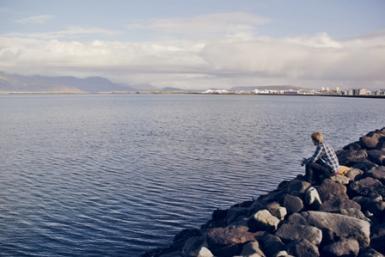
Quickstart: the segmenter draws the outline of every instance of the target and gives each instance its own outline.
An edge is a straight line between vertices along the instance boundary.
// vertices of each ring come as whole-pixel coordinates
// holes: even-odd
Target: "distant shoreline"
[[[215,93],[209,94],[194,92],[134,92],[107,92],[95,93],[89,92],[91,93],[85,92],[80,93],[60,92],[0,92],[0,96],[9,96],[32,95],[212,95],[219,96],[217,95],[224,96],[235,96],[233,95],[242,96],[293,96],[316,97],[330,97],[353,98],[368,98],[385,99],[385,95],[376,96],[374,95],[341,95],[319,94],[260,94],[234,94],[236,93],[217,94]]]

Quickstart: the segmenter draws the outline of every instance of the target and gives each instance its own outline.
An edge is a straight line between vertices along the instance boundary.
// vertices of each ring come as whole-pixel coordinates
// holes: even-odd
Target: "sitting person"
[[[324,179],[330,177],[336,173],[339,167],[338,159],[334,150],[329,144],[324,143],[323,134],[320,132],[314,132],[311,136],[313,143],[316,147],[314,154],[309,158],[304,158],[301,165],[306,165],[306,180],[312,183],[320,184]]]

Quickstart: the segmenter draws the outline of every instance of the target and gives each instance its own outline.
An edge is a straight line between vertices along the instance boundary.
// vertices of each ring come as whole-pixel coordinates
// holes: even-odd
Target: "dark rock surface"
[[[255,200],[239,203],[226,210],[215,210],[210,220],[199,229],[186,229],[177,234],[171,244],[167,247],[146,252],[141,257],[221,257],[244,256],[253,257],[264,256],[268,257],[287,256],[339,256],[382,257],[385,253],[385,128],[361,136],[359,140],[345,146],[337,154],[341,165],[346,165],[350,169],[343,175],[333,176],[316,185],[306,182],[302,174],[291,180],[281,182],[276,189],[269,193],[260,196]]]

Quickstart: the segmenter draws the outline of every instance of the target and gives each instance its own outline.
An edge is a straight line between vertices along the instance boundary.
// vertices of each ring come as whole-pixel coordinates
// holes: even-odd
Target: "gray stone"
[[[289,252],[295,256],[298,257],[316,257],[320,256],[319,252],[318,247],[308,241],[308,240],[305,239],[297,242],[292,242],[289,246]]]
[[[289,194],[296,195],[304,194],[306,191],[311,185],[309,182],[303,180],[295,179],[291,181],[290,181],[288,185],[288,189],[287,190]]]
[[[341,209],[340,212],[341,214],[352,217],[364,220],[370,222],[370,219],[367,218],[361,210],[354,208],[348,208],[346,209]]]
[[[204,240],[203,237],[195,236],[197,237],[192,237],[186,240],[184,245],[182,249],[182,254],[187,257],[195,257],[199,256],[199,252],[200,252],[204,244]],[[210,255],[209,257],[211,257]]]
[[[366,248],[368,249],[363,249],[360,254],[359,257],[384,257],[384,255],[371,248]]]
[[[351,168],[353,169],[351,169],[346,173],[346,177],[348,177],[350,181],[354,181],[356,177],[362,175],[364,172],[362,170],[358,169]]]
[[[266,234],[259,239],[258,239],[262,247],[263,252],[269,257],[273,257],[276,256],[277,253],[283,250],[285,250],[285,246],[281,239],[278,237],[274,235],[270,234]]]
[[[322,253],[326,255],[327,256],[333,257],[348,256],[357,256],[358,254],[360,249],[359,244],[356,239],[344,239],[328,245],[322,248]]]
[[[285,220],[284,219],[287,214],[287,211],[285,207],[280,206],[279,203],[275,202],[268,204],[267,208],[273,216],[274,216],[281,220]]]
[[[304,206],[302,201],[299,197],[288,194],[284,197],[284,201],[283,204],[289,214],[290,214],[301,211],[302,210]]]
[[[314,226],[324,231],[327,231],[335,235],[340,238],[351,238],[355,239],[359,242],[362,247],[368,247],[370,243],[370,223],[366,221],[359,219],[339,214],[323,212],[315,211],[310,211],[302,213],[302,214],[306,219],[309,224]]]
[[[241,254],[243,256],[249,256],[255,254],[259,254],[257,255],[263,257],[265,256],[261,249],[260,248],[258,241],[253,241],[246,243],[243,247]]]
[[[322,204],[320,208],[321,211],[332,212],[341,212],[341,208],[342,209],[354,208],[360,210],[361,208],[361,206],[356,202],[351,200],[347,197],[342,197],[340,198],[333,198],[329,199]]]
[[[288,223],[292,224],[303,225],[308,225],[307,221],[306,220],[301,214],[297,213],[293,213],[293,214],[289,216],[288,221]]]
[[[347,197],[347,193],[346,195],[347,190],[345,186],[335,182],[329,179],[325,179],[322,183],[317,189],[319,194],[322,201],[326,201],[332,198],[339,197],[337,198],[343,197]]]
[[[274,216],[266,209],[256,212],[253,216],[253,222],[251,223],[256,230],[260,230],[275,231],[277,228],[280,221],[277,217]]]
[[[276,235],[280,237],[281,239],[289,241],[299,241],[303,239],[305,239],[315,245],[319,245],[321,243],[322,239],[322,231],[316,227],[312,226],[293,224],[286,223],[286,224],[281,225],[277,232],[276,231]]]

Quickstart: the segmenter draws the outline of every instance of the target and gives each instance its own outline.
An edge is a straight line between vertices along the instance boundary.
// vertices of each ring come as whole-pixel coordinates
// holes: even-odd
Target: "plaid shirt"
[[[322,143],[324,144],[318,144],[314,154],[313,155],[313,156],[308,159],[307,162],[308,163],[316,162],[319,159],[327,166],[331,168],[334,172],[337,172],[339,165],[338,159],[333,148],[333,147],[328,144]]]

